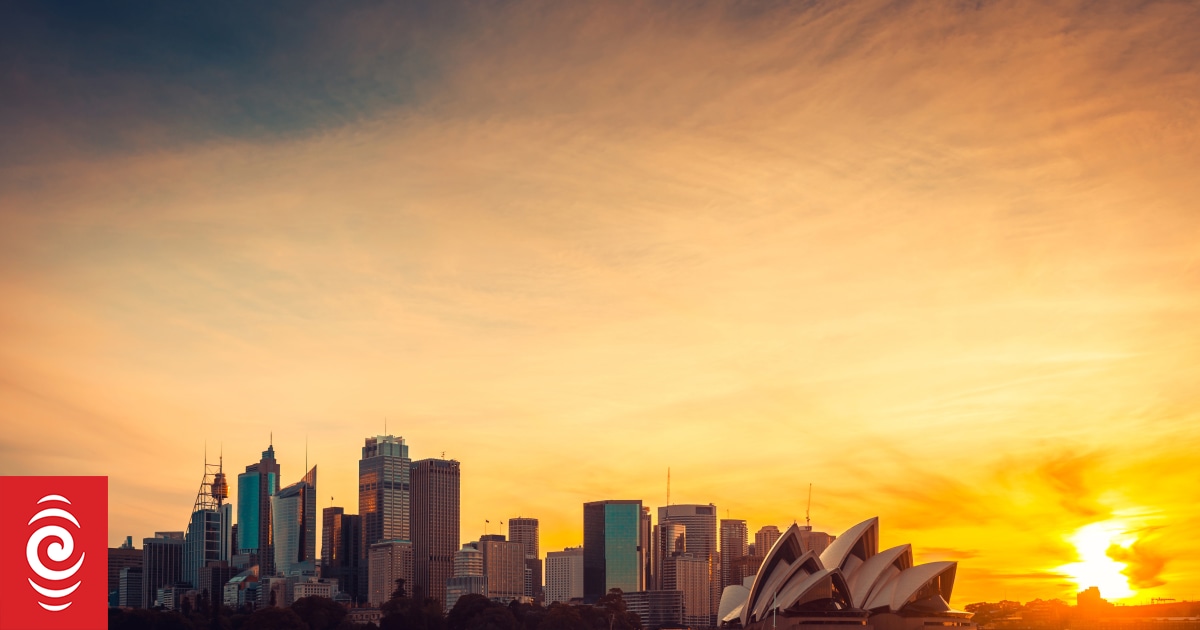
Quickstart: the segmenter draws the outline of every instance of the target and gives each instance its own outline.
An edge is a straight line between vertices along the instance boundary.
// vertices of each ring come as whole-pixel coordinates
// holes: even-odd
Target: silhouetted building
[[[210,563],[199,570],[199,581],[195,589],[209,598],[209,602],[223,602],[224,596],[224,585],[240,572],[225,561]]]
[[[301,480],[279,491],[271,498],[273,538],[275,554],[275,571],[277,575],[289,576],[305,572],[314,572],[316,567],[316,513],[317,467],[313,466]]]
[[[322,576],[337,579],[340,590],[350,596],[352,601],[364,601],[368,598],[360,586],[361,546],[361,518],[357,515],[345,514],[342,507],[331,507],[323,509],[322,554]]]
[[[223,502],[228,498],[228,489],[221,463],[214,465],[205,463],[205,470],[186,531],[183,556],[184,570],[183,580],[194,586],[199,585],[199,570],[210,562],[228,562],[231,558],[232,506]]]
[[[582,599],[584,595],[583,581],[584,577],[584,552],[582,547],[575,547],[555,552],[548,552],[546,559],[546,573],[545,602],[548,604],[556,602],[568,603],[573,599]]]
[[[184,542],[182,532],[157,532],[155,538],[143,538],[143,574],[142,578],[143,592],[141,600],[143,607],[152,608],[156,606],[159,589],[177,584],[183,577],[183,558]]]
[[[411,469],[411,529],[414,554],[414,575],[413,595],[419,599],[435,599],[440,604],[446,601],[447,582],[453,575],[454,554],[459,550],[460,536],[460,466],[458,461],[430,458],[413,463]]]
[[[274,562],[273,530],[271,519],[271,499],[280,489],[281,481],[279,465],[276,460],[272,444],[263,452],[259,462],[246,467],[246,471],[238,476],[237,518],[238,523],[237,548],[234,553],[245,556],[245,566],[260,566],[260,575],[273,575],[275,571]]]
[[[737,519],[720,519],[720,539],[721,577],[720,585],[722,589],[731,584],[741,584],[740,580],[735,582],[731,571],[732,565],[736,560],[748,555],[748,530],[746,521]]]
[[[413,548],[411,542],[403,540],[381,541],[371,545],[368,556],[368,572],[369,604],[376,607],[389,600],[396,587],[396,579],[404,579],[406,594],[411,595],[411,586],[414,572],[413,559]]]
[[[644,543],[641,539],[642,507],[640,500],[611,500],[584,503],[584,597],[586,603],[594,603],[612,588],[619,588],[626,593],[643,590]]]
[[[123,544],[117,548],[108,548],[108,589],[110,605],[121,605],[114,596],[119,590],[120,573],[123,568],[130,567],[142,568],[143,562],[143,553],[141,549],[134,549],[132,541],[132,537],[128,536]],[[140,593],[133,601],[140,601]]]
[[[683,608],[683,593],[679,591],[642,591],[630,593],[624,593],[623,598],[626,604],[627,611],[638,615],[642,623],[643,627],[651,629],[658,628],[678,628],[683,626],[684,613]]]
[[[118,578],[118,606],[133,608],[142,608],[143,584],[142,585],[143,569],[139,566],[125,566],[120,570]]]

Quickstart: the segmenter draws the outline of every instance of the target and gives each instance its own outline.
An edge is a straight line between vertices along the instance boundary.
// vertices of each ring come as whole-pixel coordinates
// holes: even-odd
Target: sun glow
[[[1124,572],[1127,567],[1126,563],[1115,560],[1108,554],[1113,545],[1128,548],[1136,541],[1136,537],[1130,534],[1128,524],[1119,520],[1110,520],[1090,524],[1080,528],[1068,539],[1076,548],[1081,561],[1059,567],[1059,570],[1068,575],[1075,581],[1081,590],[1093,586],[1099,587],[1101,596],[1110,599],[1122,599],[1135,595]]]

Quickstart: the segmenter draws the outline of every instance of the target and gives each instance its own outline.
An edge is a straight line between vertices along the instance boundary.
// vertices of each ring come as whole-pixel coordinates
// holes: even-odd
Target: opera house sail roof
[[[800,526],[794,524],[784,533],[765,556],[756,575],[745,585],[732,585],[723,590],[717,617],[722,626],[748,628],[782,628],[814,625],[872,627],[877,630],[912,630],[931,624],[942,626],[973,627],[969,613],[952,609],[949,605],[957,566],[956,562],[936,562],[914,565],[911,545],[906,544],[878,551],[879,527],[878,518],[871,518],[852,527],[838,537],[819,555],[803,551]]]

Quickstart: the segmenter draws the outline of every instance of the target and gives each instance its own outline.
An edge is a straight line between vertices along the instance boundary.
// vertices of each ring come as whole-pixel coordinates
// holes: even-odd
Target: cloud
[[[1114,560],[1128,564],[1121,572],[1127,576],[1132,587],[1139,590],[1161,586],[1167,583],[1161,576],[1169,559],[1169,555],[1158,548],[1153,538],[1139,538],[1129,546],[1113,545],[1108,548],[1107,555]]]

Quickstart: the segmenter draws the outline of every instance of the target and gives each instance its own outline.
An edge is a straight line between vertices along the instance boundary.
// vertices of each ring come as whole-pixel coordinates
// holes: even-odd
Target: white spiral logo
[[[55,540],[46,547],[46,556],[57,564],[69,561],[74,551],[74,541],[70,532],[59,525],[45,524],[32,534],[26,546],[26,555],[29,566],[37,576],[49,582],[60,583],[68,581],[78,572],[84,561],[85,554],[81,552],[79,559],[73,566],[64,570],[56,570],[46,567],[39,554],[41,543],[48,538]],[[48,588],[40,585],[30,578],[29,583],[37,593],[52,600],[61,600],[72,594],[81,584],[81,579],[64,588]],[[69,511],[56,507],[49,507],[40,511],[29,520],[29,526],[40,519],[55,518],[66,520],[80,528],[80,524]],[[72,604],[71,600],[61,604],[51,604],[38,600],[39,605],[49,611],[55,612],[64,610]],[[49,502],[60,502],[70,505],[70,501],[61,495],[48,495],[38,500],[38,504]]]

